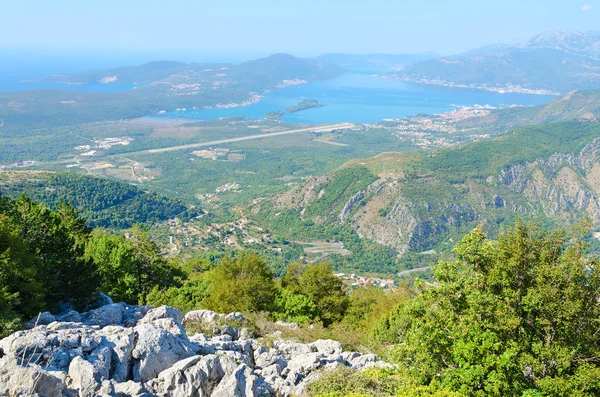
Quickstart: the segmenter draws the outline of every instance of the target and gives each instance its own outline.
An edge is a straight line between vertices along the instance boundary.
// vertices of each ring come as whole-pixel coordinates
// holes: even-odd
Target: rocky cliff
[[[339,341],[321,340],[306,344],[277,338],[276,334],[270,336],[270,347],[263,346],[244,325],[246,319],[239,313],[221,315],[205,310],[191,311],[184,316],[179,310],[166,306],[155,308],[118,303],[106,305],[84,313],[70,311],[55,317],[45,312],[32,325],[32,329],[15,333],[0,342],[0,396],[160,396],[286,396],[303,394],[305,385],[319,376],[319,372],[343,365],[357,369],[388,365],[379,361],[375,355],[344,352]],[[187,336],[184,324],[209,326],[214,332],[213,337],[200,333]],[[233,322],[243,327],[234,327],[224,324]]]
[[[481,222],[487,223],[488,231],[498,230],[501,225],[512,222],[516,216],[526,219],[535,219],[565,227],[586,217],[591,219],[595,227],[600,228],[600,138],[593,138],[573,153],[557,152],[528,161],[511,160],[511,164],[500,168],[486,176],[471,176],[476,172],[465,172],[466,178],[449,178],[453,170],[432,167],[412,173],[382,174],[365,188],[356,191],[344,191],[343,204],[339,212],[324,211],[322,215],[327,218],[326,224],[348,224],[359,237],[392,247],[400,254],[450,248],[461,235]],[[281,202],[294,203],[285,207],[295,211],[301,216],[313,208],[321,208],[320,197],[329,194],[331,185],[336,183],[336,171],[325,178],[312,179],[303,186],[299,186],[274,200],[277,206],[282,209]],[[437,156],[433,155],[427,161],[434,162]],[[456,163],[463,161],[458,152]],[[563,133],[570,134],[568,128]],[[398,158],[406,155],[399,153]],[[486,164],[487,169],[493,169]]]

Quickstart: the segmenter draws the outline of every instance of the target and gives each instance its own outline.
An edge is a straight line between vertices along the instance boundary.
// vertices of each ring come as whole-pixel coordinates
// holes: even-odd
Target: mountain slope
[[[546,48],[557,49],[569,53],[577,54],[596,58],[600,58],[600,32],[596,31],[582,32],[556,31],[550,31],[535,36],[524,45],[525,48]]]
[[[460,55],[427,60],[402,67],[395,76],[411,81],[494,90],[547,93],[566,92],[576,89],[600,88],[600,60],[598,56],[600,45],[600,32],[589,32],[584,34],[555,33],[537,36],[525,45],[520,47],[491,46],[473,50]]]
[[[295,223],[303,224],[305,236],[318,236],[320,225],[328,225],[329,230],[349,228],[361,239],[392,248],[406,258],[421,252],[434,253],[447,252],[461,235],[481,222],[485,222],[487,231],[494,234],[503,225],[514,221],[516,216],[564,226],[578,221],[587,215],[600,229],[600,123],[571,122],[520,128],[499,138],[436,151],[413,153],[388,153],[369,159],[356,160],[328,175],[310,180],[267,204],[253,209],[254,213],[263,213],[259,218],[269,220],[269,228],[292,239],[297,229]],[[347,189],[330,189],[348,177],[349,170],[361,174],[362,186],[342,182]]]
[[[169,61],[157,61],[135,66],[122,67],[105,70],[95,70],[72,74],[64,75],[56,75],[49,78],[42,79],[42,81],[49,81],[73,84],[116,83],[145,85],[161,79],[190,67],[191,66],[184,63]]]
[[[54,208],[63,201],[75,206],[92,227],[127,228],[136,223],[145,223],[152,224],[177,217],[184,219],[199,215],[202,211],[187,206],[177,200],[158,194],[150,192],[146,192],[126,183],[108,180],[96,177],[73,173],[42,171],[2,171],[0,175],[0,193],[10,197],[17,197],[21,194],[25,194]]]

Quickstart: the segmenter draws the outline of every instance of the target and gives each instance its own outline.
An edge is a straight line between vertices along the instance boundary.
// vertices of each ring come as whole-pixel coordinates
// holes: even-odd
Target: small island
[[[286,108],[286,112],[291,113],[292,113],[313,108],[318,108],[323,107],[326,105],[320,103],[316,100],[305,99],[297,104]]]

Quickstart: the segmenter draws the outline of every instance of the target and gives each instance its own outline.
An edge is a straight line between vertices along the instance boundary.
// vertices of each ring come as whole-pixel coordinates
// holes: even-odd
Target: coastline
[[[401,80],[413,83],[441,86],[451,88],[474,89],[503,94],[504,93],[509,93],[533,95],[554,96],[560,96],[562,93],[545,89],[533,89],[511,84],[506,86],[494,87],[485,85],[467,84],[463,84],[445,81],[445,80],[418,78],[402,77],[391,75],[376,75],[380,78],[394,80]]]

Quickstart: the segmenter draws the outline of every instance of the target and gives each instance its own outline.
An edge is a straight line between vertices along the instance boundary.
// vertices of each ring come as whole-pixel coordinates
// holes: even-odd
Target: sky
[[[93,51],[177,53],[192,53],[264,55],[277,52],[285,52],[300,56],[313,56],[327,52],[366,53],[410,53],[433,51],[443,55],[459,53],[479,46],[498,43],[513,44],[523,42],[538,33],[551,30],[600,30],[600,0],[385,0],[253,0],[160,0],[2,0],[0,10],[0,48],[9,49],[67,50]]]

